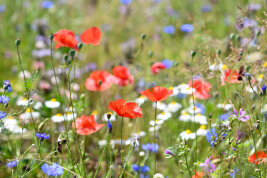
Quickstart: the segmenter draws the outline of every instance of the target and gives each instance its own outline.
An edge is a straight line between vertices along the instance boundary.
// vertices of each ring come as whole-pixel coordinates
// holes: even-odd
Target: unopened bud
[[[22,40],[19,39],[15,40],[16,47],[17,46],[19,46],[21,42],[21,41]]]
[[[54,37],[54,34],[51,34],[49,37],[50,40],[52,41]]]
[[[143,32],[141,35],[142,40],[145,40],[146,36],[145,32],[144,34]]]
[[[195,57],[196,53],[196,51],[194,50],[191,51],[191,56],[194,57]]]
[[[69,54],[73,59],[75,55],[75,50],[71,50],[70,49]]]

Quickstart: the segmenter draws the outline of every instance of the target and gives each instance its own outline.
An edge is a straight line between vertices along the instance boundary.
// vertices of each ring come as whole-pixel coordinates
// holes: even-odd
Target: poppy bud
[[[141,35],[142,40],[145,40],[146,36],[145,32],[144,34],[143,32]]]
[[[83,100],[85,99],[85,94],[84,93],[80,95],[80,99]]]
[[[81,50],[83,46],[83,43],[78,43],[78,45],[77,45],[79,50]]]
[[[108,121],[111,117],[111,114],[107,114]]]
[[[73,59],[75,55],[75,50],[71,50],[70,49],[69,54]]]
[[[212,117],[212,113],[211,113],[208,115],[211,120]]]
[[[196,51],[194,50],[191,51],[191,56],[194,57],[195,57],[196,53]]]
[[[54,34],[51,34],[49,37],[50,40],[52,41],[54,38]]]
[[[219,49],[215,52],[219,55],[221,54],[221,50]]]
[[[16,47],[17,46],[19,46],[21,41],[22,40],[19,39],[15,40]]]
[[[240,40],[240,36],[238,34],[235,36],[236,40],[240,41],[238,40]]]
[[[230,37],[231,41],[232,40],[235,38],[235,34],[231,33],[229,37]]]

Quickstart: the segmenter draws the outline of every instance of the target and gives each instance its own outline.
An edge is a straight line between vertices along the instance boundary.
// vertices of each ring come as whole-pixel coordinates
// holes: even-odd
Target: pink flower
[[[246,114],[245,110],[244,112],[242,108],[240,108],[239,112],[239,114],[235,108],[234,109],[234,114],[235,112],[234,118],[235,118],[243,122],[245,122],[250,119],[250,116],[248,115],[244,115]]]

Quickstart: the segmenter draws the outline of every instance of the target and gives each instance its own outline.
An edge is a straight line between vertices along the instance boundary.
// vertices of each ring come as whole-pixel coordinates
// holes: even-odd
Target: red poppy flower
[[[191,177],[194,178],[201,178],[205,175],[204,174],[203,172],[197,172],[196,170],[196,174]]]
[[[85,84],[86,89],[92,91],[102,91],[106,90],[110,88],[114,82],[114,77],[109,73],[105,71],[93,71],[89,77],[89,78],[86,79]]]
[[[117,66],[113,68],[113,76],[115,76],[115,83],[120,86],[125,86],[129,84],[132,84],[134,81],[134,77],[132,76],[127,68],[123,66]]]
[[[66,29],[62,29],[62,30],[57,31],[59,32],[54,33],[54,38],[53,40],[57,42],[56,47],[55,45],[56,49],[57,49],[61,47],[68,47],[76,49],[78,49],[77,46],[78,42],[75,37],[75,34],[71,31]]]
[[[248,157],[248,161],[252,163],[259,164],[265,163],[267,159],[267,156],[265,152],[263,151],[257,151],[255,155],[255,153],[252,155]]]
[[[154,101],[161,101],[167,99],[172,93],[173,95],[173,90],[167,89],[159,86],[155,86],[152,88],[148,89],[144,91],[138,92],[141,94],[147,97],[149,100]]]
[[[82,115],[84,116],[82,116],[78,118],[76,118],[75,123],[73,121],[72,126],[75,130],[76,128],[76,132],[81,135],[88,135],[98,131],[100,129],[105,125],[103,124],[97,124],[95,121],[94,115],[88,116]]]
[[[154,63],[151,67],[151,70],[152,74],[156,74],[161,70],[165,69],[166,67],[163,63],[159,62]]]
[[[237,71],[234,71],[231,69],[227,70],[225,70],[223,76],[222,85],[226,84],[225,83],[225,82],[230,83],[236,83],[240,81],[238,79],[239,75]]]
[[[140,107],[139,108],[135,102],[126,102],[126,101],[122,99],[118,99],[118,100],[110,102],[108,107],[115,112],[120,116],[129,118],[134,119],[136,117],[142,118],[142,111]]]
[[[189,84],[189,86],[195,89],[194,94],[193,92],[194,97],[198,98],[199,99],[207,99],[211,97],[209,93],[208,93],[211,87],[211,85],[207,82],[203,80],[199,79],[195,79],[193,82],[193,87],[192,85],[192,81],[190,80],[188,84]]]
[[[90,44],[95,45],[93,46],[99,45],[101,38],[101,33],[100,29],[96,27],[93,27],[83,32],[80,36],[82,42],[86,44]]]

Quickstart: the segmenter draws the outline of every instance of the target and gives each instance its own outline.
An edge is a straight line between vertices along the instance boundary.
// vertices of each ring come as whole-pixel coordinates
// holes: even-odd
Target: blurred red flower
[[[193,92],[194,97],[198,98],[199,99],[207,99],[211,97],[212,96],[208,93],[211,87],[210,83],[207,82],[203,80],[199,79],[194,79],[193,83],[193,87],[192,84],[192,80],[190,80],[188,84],[189,84],[189,86],[195,89],[194,94]]]
[[[80,37],[82,42],[86,44],[90,44],[95,45],[93,46],[99,45],[101,38],[101,32],[99,28],[97,27],[93,27],[89,29],[88,29],[81,34]]]
[[[248,157],[248,161],[252,163],[259,164],[265,163],[267,159],[267,156],[265,152],[263,151],[257,151],[255,155],[255,153],[252,155]]]
[[[151,70],[152,74],[156,74],[161,70],[166,68],[166,67],[163,63],[159,62],[154,63],[151,67]]]
[[[203,172],[197,172],[196,170],[196,174],[191,177],[194,178],[201,178],[205,175],[204,174]]]
[[[62,29],[62,30],[57,31],[59,32],[54,33],[54,38],[53,40],[57,42],[56,47],[55,45],[56,49],[57,49],[61,47],[68,47],[73,48],[77,50],[78,50],[77,46],[78,42],[75,37],[75,34],[71,31],[66,29]]]
[[[82,117],[76,118],[75,122],[72,123],[72,126],[78,134],[83,135],[88,135],[98,131],[100,129],[105,125],[103,124],[99,124],[95,122],[95,120],[94,115],[88,116],[83,115]]]
[[[138,92],[141,94],[147,97],[149,100],[154,101],[161,101],[167,99],[172,93],[173,95],[173,90],[167,89],[159,86],[155,86],[152,88],[148,89],[144,91]]]
[[[113,75],[115,78],[115,83],[120,86],[125,86],[129,84],[132,84],[134,81],[134,77],[132,76],[127,68],[123,66],[117,66],[113,68]]]
[[[89,78],[86,79],[85,84],[86,89],[92,91],[102,91],[106,90],[110,88],[114,82],[114,77],[109,73],[105,71],[99,70],[101,71],[94,71],[90,74]]]
[[[108,107],[119,115],[119,116],[124,117],[130,118],[133,119],[136,117],[142,118],[142,111],[140,107],[139,108],[135,102],[126,102],[126,101],[122,99],[118,99],[118,100],[110,102]]]
[[[231,69],[227,70],[225,70],[223,75],[222,84],[223,85],[226,83],[224,82],[231,83],[236,83],[240,81],[238,79],[239,75],[237,71],[234,71]]]

